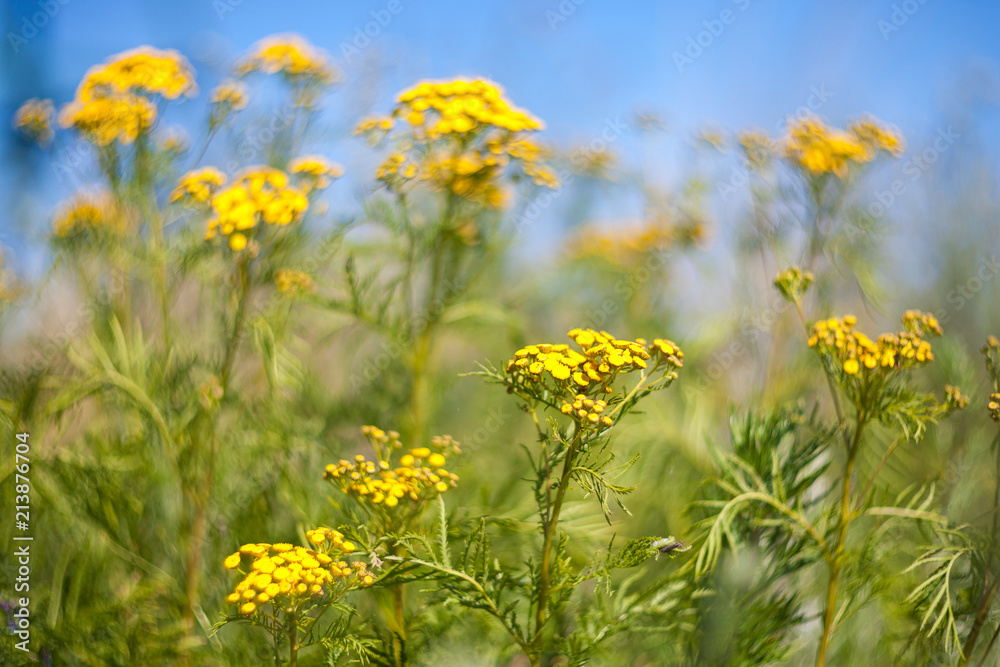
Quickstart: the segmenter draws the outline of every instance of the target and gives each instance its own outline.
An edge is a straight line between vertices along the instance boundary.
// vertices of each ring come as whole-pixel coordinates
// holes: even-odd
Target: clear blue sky
[[[398,0],[398,14],[389,13],[391,2],[220,0],[126,2],[119,0],[7,0],[0,51],[2,112],[9,116],[26,97],[45,96],[67,102],[86,69],[110,55],[141,44],[178,49],[193,60],[203,91],[213,85],[237,56],[259,38],[277,32],[298,32],[328,51],[347,76],[347,90],[354,90],[376,63],[384,78],[367,103],[374,110],[388,110],[391,96],[418,79],[484,75],[504,85],[512,101],[547,121],[546,138],[563,146],[597,137],[609,119],[626,116],[639,107],[656,111],[678,132],[691,132],[709,124],[725,130],[751,126],[773,129],[786,115],[825,94],[818,111],[836,125],[865,111],[898,125],[908,137],[930,136],[954,96],[971,94],[996,103],[1000,41],[997,37],[1000,3],[933,0],[861,0],[778,2],[759,0],[714,0],[702,2],[613,2],[609,0],[481,2]],[[48,178],[44,159],[18,152],[9,130],[4,130],[0,148],[9,154],[0,185],[5,200],[12,202],[30,163],[38,180]],[[981,138],[992,150],[1000,146],[1000,121],[990,113]],[[7,205],[0,213],[0,243],[18,242]],[[25,20],[36,23],[47,6],[51,15],[34,35]],[[374,35],[369,45],[354,39],[367,28]],[[30,36],[14,48],[10,34]]]

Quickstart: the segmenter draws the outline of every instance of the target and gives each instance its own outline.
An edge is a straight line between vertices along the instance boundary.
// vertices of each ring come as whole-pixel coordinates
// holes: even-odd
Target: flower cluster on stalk
[[[498,85],[482,80],[449,82],[424,82],[401,94],[389,119],[367,119],[358,128],[357,132],[380,139],[401,123],[406,127],[398,133],[400,150],[389,156],[378,170],[377,177],[392,189],[399,189],[412,180],[426,183],[435,189],[447,191],[466,199],[493,208],[503,206],[507,198],[500,179],[509,166],[517,165],[522,173],[538,185],[554,188],[558,183],[554,173],[545,163],[548,154],[528,136],[543,127],[540,121],[509,105]]]
[[[393,464],[393,452],[404,449],[397,431],[386,432],[374,426],[364,426],[362,431],[369,441],[375,453],[374,459],[370,460],[359,454],[352,461],[344,460],[326,466],[323,476],[347,495],[356,499],[368,509],[392,511],[396,508],[413,509],[457,486],[458,476],[445,469],[448,455],[460,452],[459,444],[447,435],[432,438],[430,445],[410,449]]]
[[[354,551],[355,547],[337,531],[321,528],[307,532],[307,539],[317,547],[312,549],[285,543],[247,543],[223,561],[224,568],[240,571],[244,575],[226,601],[238,606],[239,613],[250,616],[269,603],[277,609],[287,612],[298,609],[305,603],[318,603],[325,597],[336,597],[354,587],[371,585],[375,577],[368,571],[364,561],[345,561],[342,557]]]
[[[142,47],[116,55],[103,64],[90,69],[81,83],[72,102],[62,108],[59,118],[62,126],[75,128],[95,144],[103,146],[116,142],[128,145],[153,125],[157,117],[156,98],[171,100],[183,96],[192,96],[197,90],[193,71],[185,59],[175,51]]]

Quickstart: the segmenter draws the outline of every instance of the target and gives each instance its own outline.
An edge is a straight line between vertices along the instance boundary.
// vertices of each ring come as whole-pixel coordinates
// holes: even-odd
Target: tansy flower
[[[343,169],[338,165],[330,162],[321,156],[303,156],[289,162],[290,173],[303,175],[307,190],[327,188],[333,180],[343,175]]]
[[[112,194],[102,190],[83,190],[75,194],[66,202],[59,207],[53,220],[53,234],[58,237],[68,237],[87,232],[110,233],[121,233],[125,227],[125,219]]]
[[[51,100],[34,98],[25,102],[17,111],[14,117],[14,127],[21,130],[24,134],[41,144],[46,144],[51,141],[54,135],[52,124],[55,113]]]
[[[340,74],[329,64],[327,55],[300,36],[287,34],[267,37],[254,45],[249,54],[238,66],[237,71],[241,76],[258,71],[267,74],[280,74],[294,84],[314,84],[320,86],[328,86],[336,82]]]
[[[376,456],[374,461],[368,461],[364,455],[357,455],[353,461],[343,460],[325,467],[324,478],[336,485],[342,492],[359,500],[368,510],[377,511],[382,508],[392,511],[402,503],[408,506],[431,499],[457,485],[458,476],[444,469],[448,454],[458,452],[460,446],[449,436],[437,436],[431,440],[431,446],[413,448],[399,459],[398,466],[394,466],[391,451],[402,448],[398,433],[394,431],[386,432],[374,426],[366,426],[361,430],[371,444]]]
[[[215,167],[204,167],[189,172],[180,179],[177,186],[171,194],[171,201],[176,201],[187,199],[200,203],[207,203],[213,194],[218,188],[226,183],[226,176]]]
[[[300,293],[313,291],[315,286],[311,277],[307,274],[303,272],[289,269],[280,269],[275,276],[275,283],[279,292],[290,296],[294,296]]]

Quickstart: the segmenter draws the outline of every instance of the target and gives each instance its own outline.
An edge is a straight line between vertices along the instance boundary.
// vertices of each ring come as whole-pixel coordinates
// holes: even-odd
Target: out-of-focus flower
[[[60,123],[65,127],[74,127],[96,145],[105,146],[115,141],[119,141],[124,144],[130,144],[143,132],[149,129],[155,121],[157,112],[155,105],[146,98],[133,95],[124,95],[93,99],[85,102],[75,101],[64,106],[60,113]]]
[[[183,130],[176,128],[171,128],[159,134],[157,138],[157,144],[160,150],[165,152],[179,154],[184,152],[189,148],[190,144],[189,138]]]
[[[248,246],[249,236],[256,232],[259,221],[270,225],[285,226],[299,221],[308,207],[308,200],[302,192],[288,183],[288,176],[284,172],[268,167],[252,167],[245,170],[228,186],[215,193],[211,200],[211,206],[215,216],[209,222],[206,239],[212,239],[220,232],[227,237],[230,248],[236,252]]]
[[[190,97],[197,92],[193,71],[185,58],[174,50],[160,50],[144,46],[114,56],[103,64],[91,68],[85,76],[76,94],[76,99],[83,103],[118,95],[157,95],[167,99],[175,99],[183,95]]]
[[[126,227],[125,217],[111,194],[102,190],[83,190],[75,194],[58,208],[53,220],[53,233],[56,237],[65,238],[87,233],[122,233]]]
[[[871,118],[854,124],[846,131],[830,128],[815,117],[806,117],[790,124],[782,146],[784,155],[790,162],[812,176],[833,174],[842,179],[847,177],[850,165],[871,162],[883,151],[897,157],[902,152],[902,140],[899,135],[883,127]]]
[[[329,186],[333,180],[343,175],[343,168],[339,165],[330,162],[321,156],[313,155],[298,157],[289,163],[290,172],[299,176],[307,192],[316,189],[323,189]]]
[[[226,183],[226,176],[215,167],[205,167],[190,171],[181,178],[171,195],[171,201],[189,200],[200,203],[207,203],[216,190]]]
[[[775,154],[775,146],[771,138],[764,131],[743,131],[736,137],[743,156],[748,165],[755,168],[760,168],[767,165],[773,158]]]
[[[798,267],[792,267],[778,274],[774,283],[785,299],[796,304],[815,279],[814,273],[808,271],[804,271]]]
[[[247,105],[248,99],[246,88],[242,83],[231,80],[226,80],[216,87],[212,92],[211,102],[212,106],[209,121],[209,125],[212,130],[217,127],[234,112],[244,109]]]
[[[330,64],[328,56],[299,35],[286,34],[270,36],[256,43],[237,67],[237,75],[244,76],[254,72],[259,72],[270,75],[279,74],[296,89],[295,102],[296,106],[309,107],[313,106],[321,92],[338,81],[340,77],[339,72]]]
[[[27,136],[40,144],[48,144],[54,136],[52,125],[55,113],[51,100],[34,98],[25,102],[17,111],[14,118],[14,127],[20,130]]]
[[[278,271],[275,276],[275,285],[280,293],[290,296],[295,296],[301,293],[314,291],[315,287],[314,281],[307,273],[300,271],[285,268]]]
[[[378,178],[392,188],[398,188],[413,179],[488,207],[502,207],[507,200],[501,179],[509,166],[516,165],[522,174],[540,186],[555,187],[559,184],[554,172],[546,165],[547,151],[528,138],[529,134],[542,128],[541,122],[524,112],[511,107],[496,84],[481,80],[470,81],[459,80],[450,82],[424,82],[401,94],[391,117],[392,123],[403,127],[398,132],[401,150],[390,157],[378,170]],[[387,125],[383,120],[373,120],[359,127],[360,132],[382,131]]]

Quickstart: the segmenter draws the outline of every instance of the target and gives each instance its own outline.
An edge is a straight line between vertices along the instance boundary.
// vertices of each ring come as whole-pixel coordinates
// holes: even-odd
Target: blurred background
[[[604,548],[611,535],[687,535],[692,519],[687,507],[715,467],[709,449],[728,445],[730,413],[789,401],[828,409],[816,380],[819,369],[796,319],[771,287],[775,274],[807,254],[793,205],[762,222],[758,215],[762,198],[789,194],[779,184],[760,183],[747,171],[733,136],[747,129],[783,136],[789,120],[816,114],[836,128],[869,114],[898,129],[907,146],[900,158],[874,163],[849,194],[856,224],[824,251],[816,269],[820,287],[807,315],[818,318],[853,312],[866,332],[892,330],[907,307],[934,312],[947,332],[926,385],[960,384],[973,400],[969,413],[934,431],[888,471],[892,488],[931,481],[942,484],[941,504],[956,522],[981,519],[993,487],[982,415],[989,386],[977,351],[989,333],[1000,334],[1000,54],[998,3],[921,0],[768,3],[757,0],[674,3],[549,0],[494,3],[386,1],[269,3],[258,0],[180,0],[171,3],[62,0],[4,1],[2,12],[0,115],[9,119],[27,98],[48,97],[66,104],[89,67],[139,44],[181,51],[196,71],[201,96],[170,106],[158,129],[176,128],[194,138],[205,134],[205,96],[259,38],[296,32],[327,52],[342,75],[311,130],[308,148],[345,166],[345,175],[324,197],[329,215],[308,222],[318,235],[345,221],[364,221],[380,156],[352,133],[361,118],[391,111],[400,92],[426,79],[487,78],[502,86],[509,100],[545,122],[537,139],[551,148],[562,185],[550,193],[515,200],[507,214],[514,227],[509,254],[472,296],[501,307],[449,321],[435,359],[430,432],[451,434],[468,447],[452,502],[465,514],[531,515],[531,503],[511,451],[534,436],[512,404],[478,378],[459,378],[482,360],[499,364],[526,341],[562,342],[570,327],[606,328],[625,338],[669,336],[686,350],[681,383],[655,398],[619,435],[620,455],[644,454],[632,480],[642,488],[612,528],[586,510],[569,508],[568,525],[591,536],[583,550]],[[296,410],[249,459],[228,461],[238,468],[252,461],[268,470],[241,492],[237,478],[219,482],[220,517],[211,556],[226,555],[233,539],[301,523],[334,522],[318,472],[325,463],[361,450],[361,424],[393,428],[404,391],[383,367],[357,391],[351,383],[388,349],[376,333],[307,310],[289,347],[297,361]],[[72,277],[58,274],[49,245],[50,220],[59,202],[99,174],[82,142],[58,142],[44,152],[1,123],[0,239],[5,269],[40,289],[14,311],[0,334],[4,364],[11,367],[77,310]],[[204,162],[225,168],[261,162],[269,124],[281,110],[281,91],[265,82],[237,126],[209,148]],[[616,253],[587,241],[653,220],[672,230],[669,242]],[[465,641],[463,625],[440,641],[459,664],[500,664],[494,636],[477,626],[476,642]],[[82,420],[61,426],[48,445],[51,454],[85,440]],[[665,664],[667,650],[645,639],[633,647],[635,664]],[[860,616],[853,656],[866,656],[880,640]],[[699,641],[711,645],[735,622],[708,615]],[[52,645],[72,645],[68,630],[52,630]],[[117,557],[95,546],[90,568]],[[227,588],[217,571],[204,597]],[[69,626],[82,637],[100,637],[100,628]],[[347,238],[362,248],[370,239],[362,230]],[[58,472],[67,489],[76,473]]]

